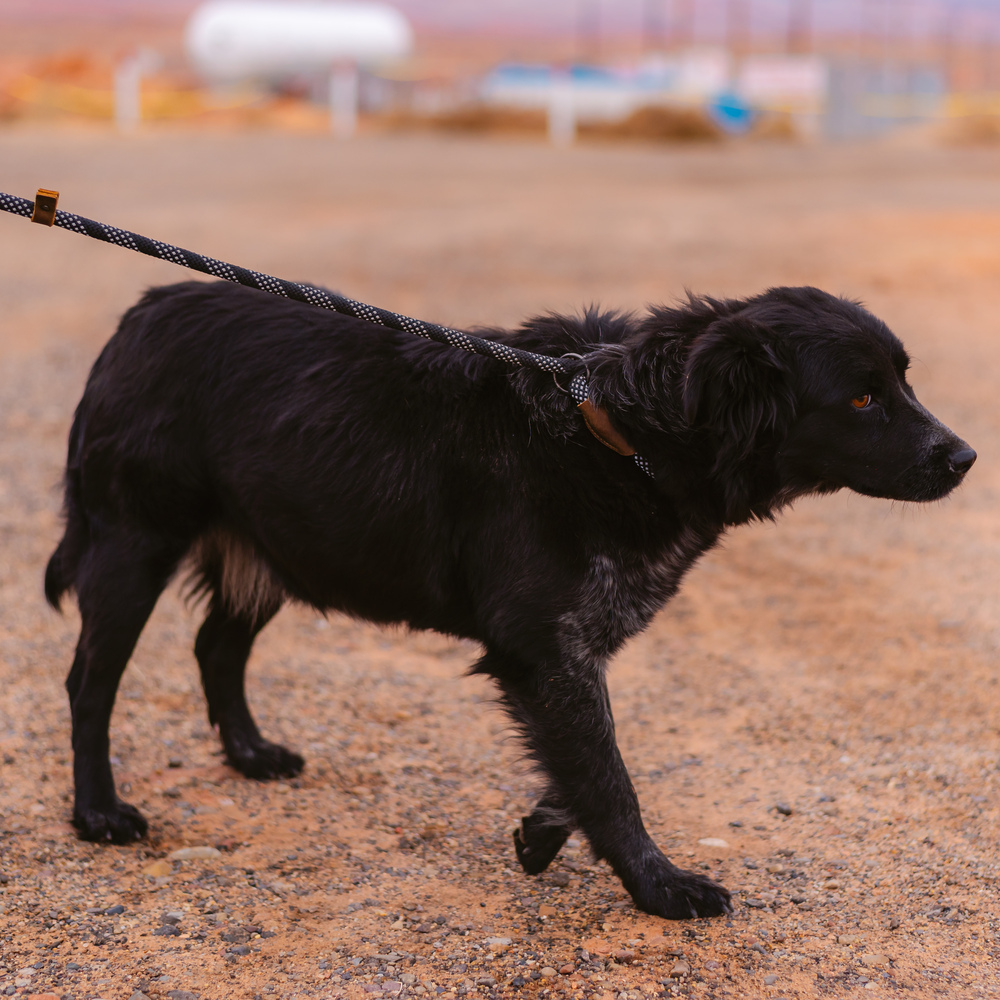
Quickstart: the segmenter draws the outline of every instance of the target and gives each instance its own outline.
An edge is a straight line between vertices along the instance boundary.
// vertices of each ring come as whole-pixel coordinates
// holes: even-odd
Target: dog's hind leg
[[[607,691],[600,666],[588,665],[530,668],[489,651],[476,669],[498,678],[505,703],[525,737],[531,757],[543,768],[550,788],[520,834],[528,851],[517,851],[523,867],[530,873],[543,869],[543,861],[554,856],[570,826],[581,828],[596,855],[609,861],[640,910],[671,919],[714,916],[730,910],[729,891],[704,876],[677,868],[667,859],[651,839],[642,822],[638,800],[617,747]],[[561,807],[564,816],[555,827],[545,822],[547,814],[552,817],[552,802]]]
[[[180,555],[171,544],[153,540],[137,533],[117,531],[94,539],[80,558],[75,581],[82,624],[74,662],[66,682],[71,707],[75,792],[73,822],[83,839],[126,843],[145,835],[148,823],[137,809],[117,798],[109,757],[109,724],[119,682],[141,632],[159,596],[176,567]]]
[[[210,723],[217,725],[229,763],[246,776],[259,779],[295,776],[304,768],[304,758],[294,752],[267,740],[262,736],[252,716],[245,697],[245,668],[255,637],[281,606],[278,602],[254,613],[232,614],[215,600],[213,605],[197,636],[195,651],[207,700]]]

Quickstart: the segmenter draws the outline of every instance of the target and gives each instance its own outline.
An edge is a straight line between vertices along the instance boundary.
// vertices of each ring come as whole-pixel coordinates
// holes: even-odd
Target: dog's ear
[[[762,457],[768,440],[774,441],[782,436],[794,416],[795,403],[789,371],[775,347],[773,337],[768,329],[744,317],[733,316],[718,319],[693,341],[687,356],[682,401],[684,418],[691,427],[708,429],[717,439],[716,470],[728,476],[744,476],[751,473],[747,467],[758,454]]]

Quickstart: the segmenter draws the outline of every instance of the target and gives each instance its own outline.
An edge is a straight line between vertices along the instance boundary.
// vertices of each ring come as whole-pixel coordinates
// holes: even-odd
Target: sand
[[[207,721],[191,649],[200,614],[171,589],[150,621],[122,684],[111,732],[118,787],[150,818],[151,839],[128,848],[79,843],[72,833],[68,710],[62,684],[76,638],[76,610],[59,617],[42,602],[40,574],[59,535],[59,479],[69,421],[89,366],[120,314],[146,286],[183,278],[178,268],[5,215],[0,227],[0,992],[82,998],[256,998],[473,995],[634,1000],[641,995],[709,997],[1000,996],[997,888],[1000,615],[994,586],[1000,554],[997,370],[1000,365],[1000,152],[980,149],[731,144],[708,147],[586,146],[558,151],[528,140],[369,135],[341,145],[322,135],[150,131],[124,140],[101,130],[20,126],[0,130],[0,188],[29,197],[38,186],[59,188],[64,208],[261,270],[335,286],[361,299],[451,325],[511,324],[533,313],[599,304],[631,310],[693,291],[735,296],[773,285],[809,283],[863,300],[901,336],[915,358],[913,382],[922,401],[981,454],[961,491],[933,506],[889,504],[846,494],[803,502],[776,523],[737,530],[692,571],[680,595],[614,662],[610,677],[619,738],[652,834],[678,863],[712,872],[735,893],[732,918],[671,924],[637,912],[608,868],[574,840],[541,878],[521,874],[509,838],[537,789],[484,679],[462,677],[477,647],[434,635],[389,631],[289,607],[261,635],[250,666],[250,699],[265,732],[308,756],[301,780],[269,784],[246,781],[226,767]]]

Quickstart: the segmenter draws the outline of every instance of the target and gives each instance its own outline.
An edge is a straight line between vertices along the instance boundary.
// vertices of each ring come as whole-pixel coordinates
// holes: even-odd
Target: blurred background
[[[987,0],[499,0],[481,4],[454,0],[399,0],[395,4],[219,0],[199,5],[188,0],[6,0],[0,8],[0,121],[43,120],[113,121],[123,131],[142,123],[240,124],[352,134],[357,129],[438,129],[535,133],[557,143],[580,138],[708,141],[727,135],[849,139],[924,125],[946,140],[984,141],[1000,136],[1000,4]]]

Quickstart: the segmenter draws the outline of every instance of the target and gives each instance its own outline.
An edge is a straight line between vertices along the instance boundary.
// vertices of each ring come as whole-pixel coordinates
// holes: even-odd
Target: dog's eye
[[[851,400],[852,406],[858,409],[863,409],[868,407],[872,401],[872,396],[869,394],[864,394]]]

